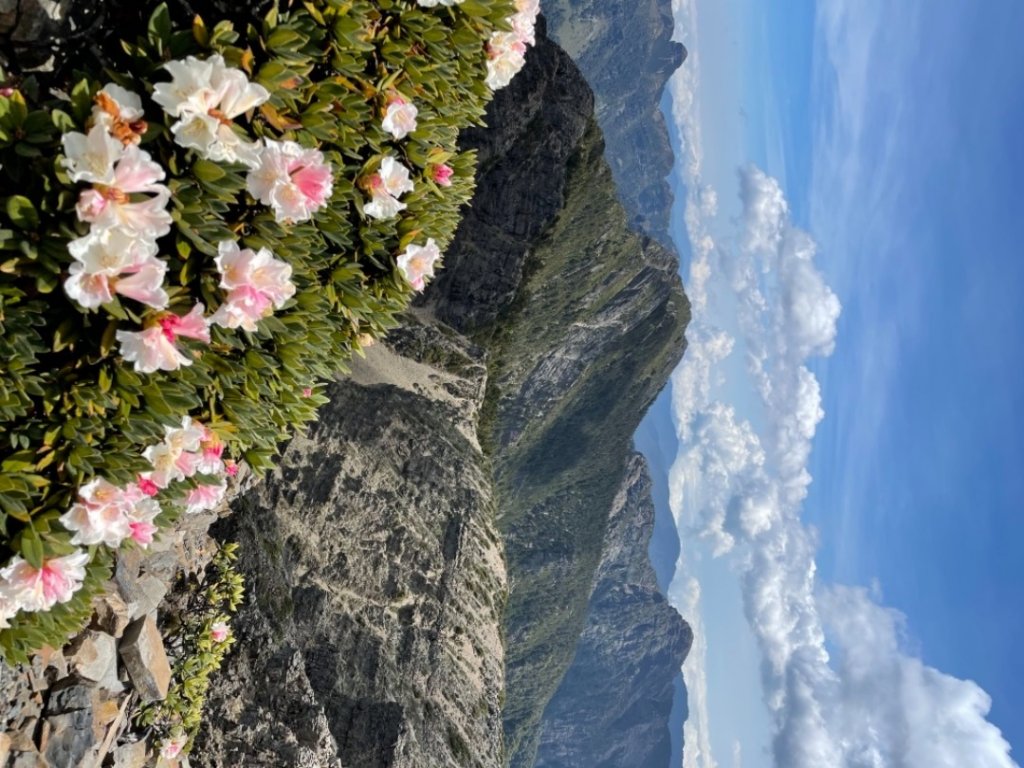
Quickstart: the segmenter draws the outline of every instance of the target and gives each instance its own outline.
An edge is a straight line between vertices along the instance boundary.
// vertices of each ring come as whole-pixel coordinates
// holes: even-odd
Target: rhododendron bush
[[[0,649],[8,659],[23,659],[34,647],[59,643],[82,624],[120,546],[147,547],[175,517],[216,507],[240,461],[261,472],[270,466],[277,447],[325,401],[319,389],[361,345],[385,333],[412,296],[432,277],[472,190],[474,157],[456,149],[459,130],[480,121],[493,89],[504,85],[521,65],[537,13],[536,0],[324,0],[285,4],[246,24],[177,16],[165,6],[155,7],[146,32],[93,66],[84,51],[76,73],[53,82],[4,72],[0,94],[0,487]]]

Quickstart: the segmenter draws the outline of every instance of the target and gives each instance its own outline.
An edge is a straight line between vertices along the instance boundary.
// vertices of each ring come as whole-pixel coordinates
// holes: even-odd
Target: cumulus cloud
[[[816,537],[800,520],[801,507],[811,481],[807,468],[816,428],[824,416],[819,383],[809,368],[810,359],[832,353],[841,305],[814,262],[818,251],[812,238],[792,224],[788,205],[778,183],[755,167],[740,169],[741,213],[734,247],[721,247],[709,233],[706,213],[718,208],[697,174],[691,177],[686,221],[695,250],[689,282],[697,292],[687,354],[671,380],[680,451],[670,473],[670,503],[687,542],[696,533],[717,556],[731,551],[740,569],[745,613],[762,652],[762,688],[775,730],[772,752],[779,768],[940,768],[969,765],[973,768],[1008,768],[1015,765],[1000,731],[986,719],[991,701],[977,685],[944,674],[901,650],[902,616],[879,605],[865,590],[821,587],[815,570]],[[705,710],[696,726],[697,752],[711,765]],[[745,414],[730,400],[744,386],[758,408]],[[728,363],[740,351],[746,365]],[[709,683],[696,671],[695,687]],[[739,333],[726,332],[730,316]],[[706,711],[706,694],[696,694]]]

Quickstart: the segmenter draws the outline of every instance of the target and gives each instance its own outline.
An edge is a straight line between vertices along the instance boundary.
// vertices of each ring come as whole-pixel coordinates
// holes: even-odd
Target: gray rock
[[[117,644],[114,637],[103,632],[85,631],[78,636],[68,648],[68,660],[74,672],[83,679],[95,682],[100,682],[109,689],[112,684],[120,685],[117,680]]]
[[[94,599],[93,604],[94,613],[93,626],[99,629],[115,638],[120,638],[131,620],[131,612],[128,605],[120,595],[112,588],[108,588],[107,592]]]
[[[92,752],[97,740],[94,729],[93,712],[89,709],[83,709],[50,716],[46,719],[51,729],[42,755],[50,766],[81,766]]]
[[[170,682],[171,670],[160,633],[151,614],[132,622],[126,630],[119,646],[119,652],[133,684],[143,701],[148,702],[161,700],[166,697]]]
[[[113,768],[145,768],[147,757],[147,745],[145,741],[140,740],[132,743],[124,744],[116,748],[112,754],[113,764]]]

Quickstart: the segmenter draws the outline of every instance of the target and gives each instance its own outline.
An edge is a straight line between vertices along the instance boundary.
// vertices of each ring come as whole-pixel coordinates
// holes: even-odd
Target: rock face
[[[476,416],[483,397],[485,371],[477,348],[432,326],[417,326],[392,340],[411,357],[378,347],[354,369],[352,378],[335,385],[315,427],[290,443],[277,471],[234,503],[235,512],[217,533],[241,542],[250,598],[234,623],[241,649],[228,660],[212,698],[209,720],[192,764],[221,767],[298,765],[409,768],[461,766],[496,768],[501,765],[500,695],[504,684],[500,616],[506,590],[500,540],[494,528],[490,478],[474,436]],[[447,372],[418,361],[416,357],[449,366]]]
[[[647,558],[647,547],[653,530],[655,513],[651,495],[651,483],[645,459],[638,453],[630,460],[624,481],[612,507],[585,628],[581,636],[573,663],[544,713],[536,766],[542,768],[667,768],[672,744],[667,726],[674,693],[673,681],[692,644],[692,631],[659,591],[654,571]]]
[[[673,196],[666,179],[674,161],[664,117],[660,109],[662,94],[669,77],[685,60],[687,53],[682,45],[672,41],[673,23],[670,0],[545,0],[544,9],[551,38],[567,51],[580,68],[596,96],[597,119],[604,133],[608,159],[622,200],[630,216],[631,225],[671,247],[668,231]]]
[[[523,287],[524,270],[530,249],[541,239],[564,208],[567,168],[593,118],[594,96],[569,56],[545,36],[545,23],[542,16],[537,25],[537,45],[528,52],[527,64],[508,87],[497,92],[487,114],[488,129],[470,129],[463,134],[461,145],[479,152],[478,183],[471,207],[466,209],[455,240],[445,254],[445,268],[429,289],[422,303],[431,305],[438,319],[466,333],[490,326],[506,312]]]

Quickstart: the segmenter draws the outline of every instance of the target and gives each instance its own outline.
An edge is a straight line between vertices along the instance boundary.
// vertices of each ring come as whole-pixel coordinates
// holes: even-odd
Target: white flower
[[[487,75],[485,79],[486,84],[493,90],[497,90],[508,85],[517,73],[521,70],[525,63],[526,43],[514,32],[494,32],[487,46]]]
[[[258,162],[247,176],[247,189],[252,196],[274,211],[276,220],[281,223],[303,221],[308,219],[327,202],[333,187],[332,168],[319,150],[304,147],[292,141],[279,142],[267,139],[259,151]]]
[[[69,242],[68,250],[73,257],[84,266],[87,271],[93,274],[101,273],[115,275],[151,260],[158,252],[158,246],[150,240],[137,237],[121,229],[103,229],[92,231],[87,235]]]
[[[116,331],[116,340],[121,343],[120,351],[125,361],[134,363],[134,371],[144,373],[151,373],[158,370],[169,371],[176,370],[183,366],[190,366],[193,362],[177,348],[173,340],[160,325],[155,325],[138,332]]]
[[[215,56],[205,61],[189,55],[185,60],[170,61],[162,66],[172,75],[172,81],[157,83],[154,87],[153,99],[169,114],[176,117],[199,114],[208,114],[210,109],[215,108],[220,97],[212,83],[214,61],[221,57]]]
[[[439,249],[433,238],[428,238],[425,246],[410,244],[397,260],[397,265],[405,278],[415,290],[421,291],[425,288],[426,279],[434,277],[434,269],[441,256]]]
[[[226,481],[222,480],[217,484],[209,484],[199,485],[191,490],[186,500],[186,514],[193,514],[214,509],[224,498],[227,486]]]
[[[418,110],[415,105],[406,101],[400,97],[396,97],[388,104],[382,124],[382,128],[389,133],[396,139],[403,139],[410,133],[416,130]]]
[[[380,170],[369,179],[368,183],[372,197],[372,201],[364,206],[364,213],[368,216],[378,219],[386,219],[393,218],[402,210],[406,208],[405,204],[398,201],[398,196],[414,189],[413,183],[409,177],[409,169],[399,162],[393,156],[386,156],[381,163]]]
[[[25,611],[41,611],[51,609],[55,604],[67,602],[82,585],[86,575],[85,567],[90,559],[88,552],[78,551],[73,554],[45,560],[40,569],[34,568],[20,556],[15,556],[9,564],[0,571],[0,576],[5,586],[4,591],[9,600]]]
[[[168,113],[181,118],[170,127],[179,146],[193,149],[204,158],[220,162],[241,162],[253,168],[258,161],[259,145],[239,135],[232,120],[267,101],[270,95],[261,85],[250,82],[243,71],[227,67],[221,55],[214,55],[204,61],[191,56],[182,61],[170,62],[164,66],[172,75],[172,82],[155,85],[154,98]]]
[[[95,125],[87,135],[76,132],[65,133],[62,137],[65,158],[60,162],[69,172],[72,181],[108,185],[114,184],[114,165],[124,154],[126,146],[110,135],[103,125]]]

